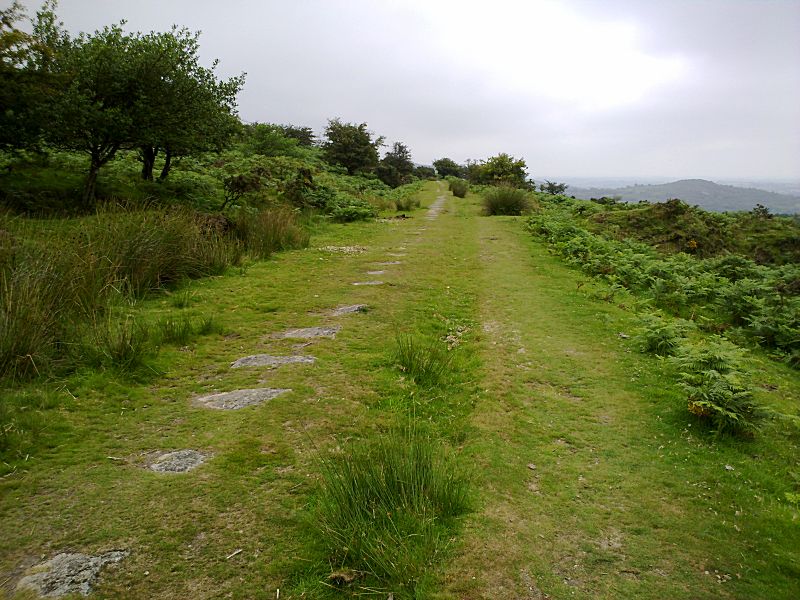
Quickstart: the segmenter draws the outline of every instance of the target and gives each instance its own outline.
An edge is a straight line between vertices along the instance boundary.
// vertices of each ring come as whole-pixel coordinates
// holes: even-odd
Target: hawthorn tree
[[[297,126],[289,124],[291,125],[278,125],[285,137],[296,140],[299,146],[306,147],[313,147],[316,142],[315,136],[312,129],[306,126]]]
[[[493,185],[510,185],[516,187],[528,187],[528,182],[527,166],[524,159],[516,159],[506,153],[501,153],[482,162],[476,170],[475,176],[478,180],[474,182]]]
[[[69,41],[67,36],[55,15],[56,0],[47,0],[32,20],[27,18],[23,6],[15,0],[9,8],[0,10],[0,148],[15,149],[39,146],[44,128],[51,119],[50,111],[45,107],[59,86],[59,81],[53,70],[54,55]],[[32,26],[30,33],[20,28],[18,22],[29,20]]]
[[[350,175],[361,173],[374,173],[378,165],[379,159],[378,149],[383,145],[384,137],[378,137],[373,140],[372,134],[367,128],[367,124],[342,123],[339,118],[329,120],[325,132],[326,141],[322,145],[325,160],[332,164],[344,167]]]
[[[385,183],[391,187],[396,187],[410,182],[414,171],[414,164],[411,158],[410,152],[407,146],[399,141],[393,144],[392,150],[388,151],[378,166],[377,171],[378,177]]]
[[[134,39],[139,57],[139,78],[134,109],[138,132],[137,145],[143,165],[142,175],[145,180],[152,180],[154,163],[159,152],[164,152],[164,164],[159,179],[165,179],[169,173],[172,159],[178,156],[222,148],[239,126],[236,117],[236,97],[244,84],[244,74],[223,81],[218,79],[214,71],[217,61],[208,69],[199,64],[199,33],[174,27],[168,32],[153,32]]]
[[[450,176],[463,178],[465,174],[465,168],[449,158],[445,157],[433,161],[433,166],[440,177],[446,177]]]
[[[564,193],[568,187],[568,185],[563,183],[558,183],[547,180],[544,184],[540,184],[539,188],[541,192],[553,195],[558,195]]]

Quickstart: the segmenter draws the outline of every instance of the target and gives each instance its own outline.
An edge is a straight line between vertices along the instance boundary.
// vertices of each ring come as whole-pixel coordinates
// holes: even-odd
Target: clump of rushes
[[[237,238],[241,240],[246,251],[255,258],[268,258],[273,252],[290,249],[306,247],[309,242],[309,234],[299,223],[298,212],[290,207],[283,206],[256,211],[241,210],[235,218],[233,224]]]
[[[391,430],[378,438],[351,443],[341,455],[323,461],[321,487],[315,514],[315,524],[326,547],[330,563],[336,571],[354,574],[345,580],[364,579],[358,587],[394,594],[395,599],[417,597],[415,590],[435,572],[435,563],[444,551],[456,525],[456,517],[469,511],[468,478],[458,467],[451,453],[438,442],[413,426]]]
[[[449,189],[455,197],[464,198],[468,191],[468,182],[465,180],[457,178],[454,178],[449,181]]]
[[[500,215],[519,215],[529,209],[529,203],[527,194],[524,190],[510,186],[505,186],[501,185],[490,189],[484,195],[484,208],[485,214],[489,216]]]
[[[413,381],[418,385],[425,387],[433,387],[444,381],[452,366],[453,355],[442,345],[434,341],[423,343],[419,342],[411,335],[398,335],[396,339],[396,346],[395,359],[400,369]]]

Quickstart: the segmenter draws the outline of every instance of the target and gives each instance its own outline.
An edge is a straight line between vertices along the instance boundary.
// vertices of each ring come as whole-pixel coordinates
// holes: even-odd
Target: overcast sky
[[[307,125],[321,133],[328,118],[367,124],[376,133],[406,144],[419,164],[447,155],[459,162],[506,152],[526,160],[532,177],[609,177],[800,178],[800,0],[479,0],[60,0],[59,15],[71,32],[89,31],[126,18],[129,30],[167,30],[173,23],[202,31],[201,50],[204,60],[220,59],[219,74],[229,76],[245,71],[248,79],[238,101],[243,120]],[[36,0],[24,0],[32,13],[39,4]]]

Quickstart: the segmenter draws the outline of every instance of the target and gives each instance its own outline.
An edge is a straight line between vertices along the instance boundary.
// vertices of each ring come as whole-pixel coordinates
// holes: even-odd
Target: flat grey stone
[[[197,451],[187,449],[162,453],[150,464],[149,468],[154,471],[158,472],[173,473],[182,473],[187,472],[203,464],[209,456]]]
[[[49,560],[34,567],[17,584],[17,591],[32,590],[40,596],[54,598],[76,593],[86,596],[90,594],[93,585],[96,581],[100,571],[105,565],[117,563],[124,559],[130,552],[122,550],[114,550],[96,556],[92,556],[80,553],[62,553]]]
[[[383,285],[384,283],[383,281],[375,280],[371,281],[359,282],[357,282],[352,283],[352,285],[357,286],[370,286]]]
[[[384,270],[370,270],[372,271],[367,271],[366,274],[371,275],[382,275],[386,273],[386,271]]]
[[[290,329],[279,333],[273,334],[273,337],[280,338],[306,339],[320,337],[324,337],[333,338],[339,330],[340,326],[330,326],[328,327],[317,327]]]
[[[375,264],[382,266],[387,266],[400,265],[403,263],[400,261],[390,261],[386,262],[379,262]]]
[[[341,316],[346,314],[350,314],[360,312],[366,312],[368,308],[366,304],[354,304],[356,305],[341,306],[334,309],[329,313],[333,316]]]
[[[407,255],[404,253],[387,253],[388,256],[392,257],[401,258],[399,257],[404,257]]]
[[[259,388],[255,389],[244,389],[209,395],[198,398],[195,402],[208,408],[224,410],[235,410],[263,403],[291,390],[290,389],[270,388]]]
[[[305,355],[279,356],[275,356],[263,354],[258,354],[244,357],[232,362],[230,368],[257,367],[275,367],[287,364],[312,364],[316,361],[316,357]]]

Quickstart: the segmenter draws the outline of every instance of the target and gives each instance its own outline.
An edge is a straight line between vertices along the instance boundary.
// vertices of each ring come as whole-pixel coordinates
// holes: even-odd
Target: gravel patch
[[[27,575],[20,580],[17,585],[17,591],[31,590],[40,596],[54,598],[76,593],[86,596],[90,594],[102,568],[110,564],[116,564],[128,556],[129,552],[122,550],[114,550],[96,556],[92,556],[80,553],[62,553],[43,563],[32,568]]]
[[[252,355],[241,358],[231,363],[230,368],[257,367],[275,367],[288,364],[312,364],[316,361],[316,357],[305,355],[279,356],[275,356],[264,354]]]
[[[258,388],[256,389],[244,389],[204,396],[194,400],[196,404],[209,408],[223,410],[236,410],[266,402],[286,392],[292,391],[290,389],[270,388]]]
[[[334,338],[340,327],[338,326],[329,326],[327,327],[316,327],[292,329],[277,333],[271,337],[282,339],[290,338],[295,339],[306,339],[322,337],[330,338]]]
[[[150,469],[157,472],[172,473],[182,473],[187,472],[203,464],[209,456],[198,451],[185,449],[187,450],[182,450],[167,452],[159,454],[156,459],[149,466]]]

